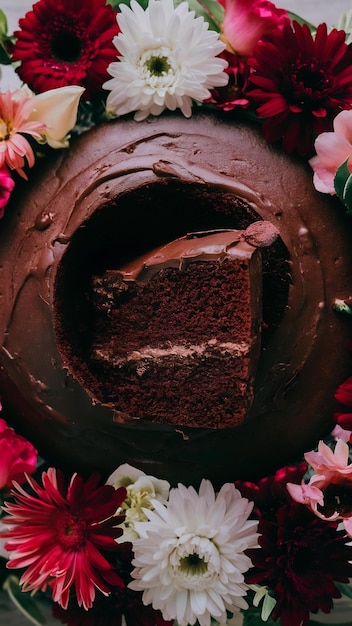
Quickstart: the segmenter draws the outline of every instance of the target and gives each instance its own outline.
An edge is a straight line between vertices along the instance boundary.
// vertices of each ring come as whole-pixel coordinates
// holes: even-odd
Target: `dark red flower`
[[[286,486],[288,482],[300,483],[307,470],[307,465],[304,461],[294,466],[286,466],[276,471],[274,475],[262,478],[256,483],[245,481],[236,481],[236,485],[243,496],[254,502],[254,510],[259,517],[263,516],[265,512],[268,516],[272,510],[276,511],[279,506],[286,503],[290,500]]]
[[[21,30],[15,32],[16,39],[12,59],[20,64],[17,71],[22,81],[28,84],[32,90],[38,93],[51,89],[68,85],[79,85],[86,88],[86,98],[91,98],[102,93],[102,84],[108,79],[107,68],[110,63],[116,60],[116,49],[112,43],[113,37],[119,33],[116,18],[116,12],[102,0],[39,0],[19,23]]]
[[[121,626],[123,619],[127,626],[171,626],[172,622],[167,622],[162,619],[160,612],[153,609],[151,605],[145,606],[142,602],[142,593],[138,593],[129,589],[124,587],[115,589],[110,596],[106,597],[100,595],[96,599],[92,608],[88,612],[74,603],[70,603],[67,610],[62,609],[59,605],[54,604],[52,611],[54,617],[60,620],[62,624],[69,626]]]
[[[88,611],[78,605],[75,597],[71,597],[67,610],[55,603],[52,608],[53,615],[67,626],[120,626],[125,623],[129,626],[171,626],[172,622],[166,622],[159,611],[153,609],[151,605],[145,606],[142,601],[142,592],[131,591],[127,586],[131,579],[133,552],[131,543],[127,542],[121,544],[117,557],[117,567],[125,583],[124,587],[115,587],[109,596],[100,595],[96,597],[93,607]]]
[[[343,429],[352,431],[352,377],[349,377],[346,381],[339,386],[335,394],[335,398],[340,404],[344,406],[345,411],[337,411],[334,416],[336,423]]]
[[[303,505],[293,502],[281,506],[270,518],[264,517],[260,520],[258,530],[261,535],[259,541],[262,549],[247,551],[254,565],[246,577],[246,583],[264,585],[270,588],[277,602],[271,616],[275,620],[280,618],[282,626],[307,626],[309,622],[309,612],[315,613],[320,610],[328,614],[333,607],[333,599],[342,597],[334,581],[347,583],[352,574],[352,546],[348,545],[350,539],[343,530],[337,530],[338,523],[327,522],[317,517]]]
[[[328,34],[326,24],[319,25],[314,37],[307,26],[293,21],[292,25],[285,23],[281,29],[277,29],[269,36],[258,42],[253,55],[249,62],[252,69],[251,80],[254,87],[248,95],[257,105],[257,115],[265,120],[262,126],[263,133],[268,141],[282,141],[282,148],[289,153],[296,151],[300,156],[306,156],[313,152],[313,144],[315,137],[324,131],[332,130],[332,120],[340,110],[352,108],[352,46],[345,43],[345,32],[334,29]]]
[[[246,108],[250,105],[250,101],[247,96],[246,92],[249,82],[249,75],[250,69],[247,63],[247,59],[236,54],[231,53],[225,50],[220,56],[228,61],[229,65],[225,71],[229,76],[229,83],[224,87],[220,87],[212,90],[211,97],[208,102],[215,104],[217,108],[223,109],[225,111],[230,111],[237,107]]]

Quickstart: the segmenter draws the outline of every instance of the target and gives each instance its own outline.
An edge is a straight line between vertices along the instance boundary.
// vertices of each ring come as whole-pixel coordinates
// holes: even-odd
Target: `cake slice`
[[[262,305],[262,275],[260,246],[265,244],[263,233],[268,223],[261,222],[246,231],[224,230],[193,233],[167,244],[117,270],[109,270],[93,279],[92,297],[96,310],[96,321],[91,355],[93,366],[99,373],[98,378],[105,383],[101,384],[102,402],[112,402],[118,410],[136,417],[162,423],[195,427],[218,428],[234,426],[243,421],[251,403],[253,395],[253,385],[260,348]],[[273,235],[273,227],[268,225],[269,230]]]

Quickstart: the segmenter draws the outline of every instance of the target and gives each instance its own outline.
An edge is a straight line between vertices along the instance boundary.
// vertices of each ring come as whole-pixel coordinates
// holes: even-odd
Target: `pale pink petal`
[[[344,429],[339,425],[337,424],[334,428],[331,433],[331,436],[335,438],[337,441],[337,439],[341,439],[347,443],[350,441],[350,436],[351,438],[352,431]]]
[[[334,183],[334,179],[337,170],[346,160],[352,153],[352,146],[346,138],[333,132],[326,132],[318,136],[315,142],[316,156],[312,157],[309,162],[314,172],[314,178],[313,182],[316,189],[321,192],[335,194]]]
[[[346,532],[351,538],[352,536],[352,516],[349,517],[344,519],[343,521]]]
[[[339,135],[344,137],[348,143],[352,145],[352,110],[344,110],[339,113],[335,118],[333,124],[335,133]]]
[[[312,508],[315,504],[324,505],[324,496],[322,491],[316,487],[312,486],[313,485],[303,483],[299,485],[291,483],[287,483],[287,489],[291,496],[295,501],[308,506]]]

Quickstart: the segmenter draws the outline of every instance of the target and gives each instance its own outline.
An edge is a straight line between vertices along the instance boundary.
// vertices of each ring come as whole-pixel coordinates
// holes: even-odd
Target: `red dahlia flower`
[[[116,49],[113,44],[113,37],[119,33],[116,18],[116,12],[102,0],[39,0],[27,14],[19,22],[20,30],[14,33],[16,38],[12,60],[21,63],[17,70],[22,81],[28,84],[32,90],[38,93],[59,87],[70,85],[78,85],[86,88],[86,99],[102,94],[102,84],[108,79],[107,68],[111,62],[116,60]]]
[[[339,386],[335,394],[335,399],[343,406],[334,414],[334,418],[336,423],[339,427],[345,431],[347,436],[345,440],[352,441],[352,377],[350,377]],[[348,432],[351,432],[350,437],[348,437]]]
[[[277,30],[259,42],[249,62],[253,70],[251,81],[255,88],[248,95],[257,105],[257,115],[265,120],[262,126],[263,132],[268,141],[282,141],[282,148],[289,153],[296,151],[301,156],[312,154],[315,137],[324,131],[332,130],[332,120],[340,110],[352,108],[352,46],[345,43],[345,32],[334,29],[328,34],[326,24],[320,24],[314,37],[306,24],[301,25],[294,21],[292,25],[284,24],[281,30]]]
[[[261,518],[258,529],[262,536],[258,539],[262,549],[247,551],[255,567],[246,575],[246,583],[267,585],[277,601],[271,616],[274,620],[280,618],[281,626],[307,626],[309,622],[309,612],[315,613],[320,610],[328,614],[333,607],[333,599],[342,597],[334,581],[347,583],[352,574],[352,546],[347,545],[350,540],[343,531],[337,530],[337,522],[327,522],[318,518],[304,506],[296,503],[290,503],[280,507],[270,519]]]
[[[280,619],[281,626],[307,626],[309,622],[309,613],[321,610],[327,613],[331,611],[334,598],[340,598],[341,594],[334,581],[347,582],[352,573],[352,546],[347,544],[351,541],[342,530],[337,530],[338,521],[328,522],[317,517],[304,505],[293,502],[286,488],[288,481],[300,482],[307,466],[304,462],[296,467],[288,467],[278,470],[275,475],[261,480],[256,483],[245,482],[237,483],[242,495],[254,499],[254,510],[259,519],[258,529],[260,550],[251,549],[246,552],[253,562],[253,568],[249,570],[245,577],[246,583],[264,585],[269,588],[277,602],[271,615],[272,620]]]
[[[212,90],[211,97],[208,102],[215,104],[217,108],[227,111],[231,111],[237,107],[246,108],[251,104],[246,94],[249,82],[249,75],[250,69],[247,63],[247,59],[236,54],[231,53],[226,50],[218,56],[225,59],[229,65],[224,71],[229,75],[229,83],[224,87],[219,87]]]
[[[20,580],[24,591],[46,590],[48,586],[52,588],[53,600],[57,602],[65,609],[68,605],[71,588],[74,588],[78,604],[87,609],[93,605],[96,588],[106,595],[111,592],[112,587],[125,585],[123,580],[114,569],[106,556],[108,552],[115,551],[120,548],[115,540],[123,531],[115,526],[121,522],[121,517],[114,515],[126,496],[125,488],[116,489],[110,485],[99,486],[99,476],[93,475],[86,482],[77,474],[73,475],[68,486],[60,471],[51,468],[42,475],[43,487],[29,477],[29,483],[35,495],[29,494],[17,484],[12,492],[14,502],[6,502],[4,509],[8,516],[3,519],[4,523],[11,528],[0,535],[11,540],[5,544],[5,549],[11,553],[7,568],[26,568]]]

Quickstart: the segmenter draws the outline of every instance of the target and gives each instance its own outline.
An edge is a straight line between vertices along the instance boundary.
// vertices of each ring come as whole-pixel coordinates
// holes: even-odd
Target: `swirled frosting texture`
[[[171,114],[142,124],[129,120],[101,126],[81,137],[70,150],[52,161],[17,193],[0,234],[1,299],[0,314],[0,387],[5,406],[17,428],[30,437],[50,462],[85,471],[98,468],[107,474],[120,463],[128,462],[170,480],[196,483],[205,475],[216,483],[260,475],[293,460],[330,429],[334,391],[348,373],[349,324],[332,310],[333,301],[349,296],[351,260],[350,238],[339,205],[314,191],[309,169],[267,146],[254,129],[213,116],[200,114],[187,121]],[[271,288],[270,300],[287,291],[287,300],[281,305],[279,318],[263,344],[256,379],[253,405],[243,425],[217,431],[152,424],[116,410],[112,403],[102,404],[92,392],[89,371],[76,365],[83,362],[90,329],[89,314],[81,321],[85,289],[92,274],[130,260],[187,232],[220,228],[244,228],[259,219],[270,221],[278,230],[286,258],[280,272],[275,275],[276,260],[264,267],[264,279]]]

